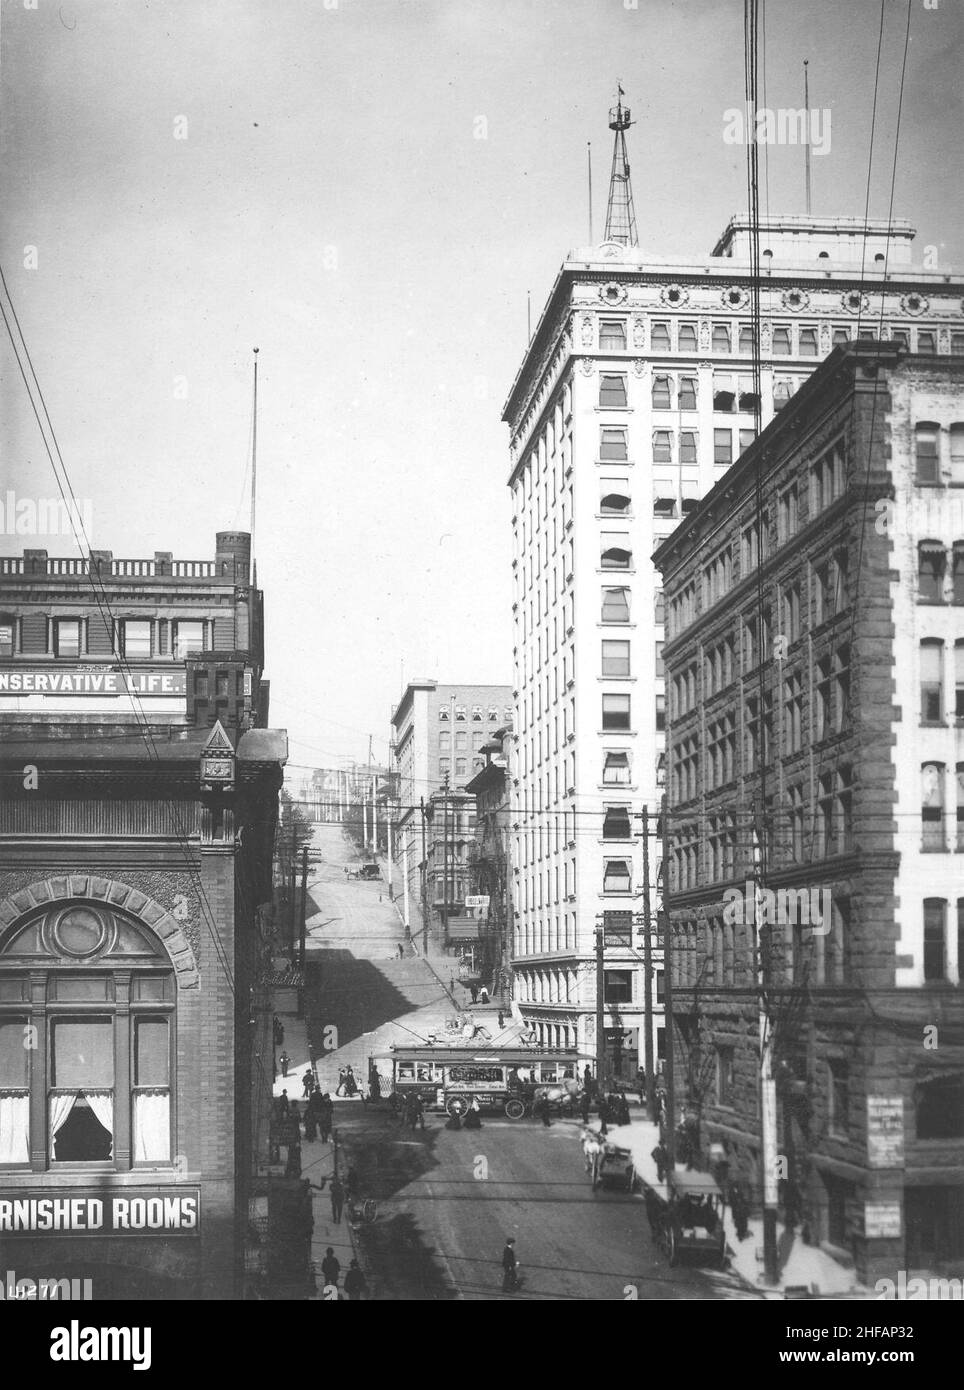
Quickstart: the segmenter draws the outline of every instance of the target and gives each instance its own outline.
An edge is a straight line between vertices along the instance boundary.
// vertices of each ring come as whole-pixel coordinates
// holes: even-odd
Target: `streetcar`
[[[418,1095],[426,1109],[463,1115],[474,1099],[480,1110],[507,1115],[510,1119],[521,1119],[531,1108],[536,1089],[543,1087],[564,1087],[576,1095],[581,1079],[580,1065],[588,1060],[575,1051],[557,1048],[477,1046],[470,1042],[463,1046],[399,1046],[373,1060],[392,1062],[393,1095],[403,1104],[409,1096]]]

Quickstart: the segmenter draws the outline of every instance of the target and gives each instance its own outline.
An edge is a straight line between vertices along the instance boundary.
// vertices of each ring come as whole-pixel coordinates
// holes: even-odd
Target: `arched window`
[[[0,1167],[57,1170],[72,1168],[123,1171],[142,1165],[155,1167],[172,1163],[172,1099],[174,1083],[175,980],[169,957],[153,934],[142,924],[100,902],[65,901],[12,926],[0,940]]]

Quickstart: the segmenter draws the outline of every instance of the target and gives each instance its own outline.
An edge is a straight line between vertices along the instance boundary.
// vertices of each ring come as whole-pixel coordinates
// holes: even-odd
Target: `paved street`
[[[404,1132],[386,1107],[345,1101],[335,1107],[343,1171],[355,1166],[363,1195],[376,1197],[379,1218],[358,1237],[378,1300],[502,1299],[500,1259],[505,1238],[515,1236],[523,1283],[517,1298],[528,1300],[623,1300],[635,1289],[640,1299],[699,1299],[755,1297],[735,1276],[692,1268],[670,1270],[651,1244],[642,1197],[607,1191],[592,1192],[584,1171],[576,1121],[556,1120],[550,1128],[495,1116],[485,1119],[481,1132],[446,1131],[443,1116],[428,1115],[425,1131]],[[338,825],[316,826],[314,848],[324,857],[310,875],[308,1013],[321,1087],[334,1093],[339,1067],[350,1061],[361,1083],[367,1078],[367,1057],[394,1042],[420,1041],[456,1011],[448,990],[451,967],[397,954],[405,933],[383,883],[346,879],[344,867],[359,860]],[[333,1169],[332,1148],[317,1141],[303,1146],[304,1175],[316,1181]],[[332,1235],[326,1199],[318,1194],[316,1244]],[[337,1048],[325,1050],[325,1027],[337,1027]],[[461,987],[455,987],[459,1009],[464,1003]]]

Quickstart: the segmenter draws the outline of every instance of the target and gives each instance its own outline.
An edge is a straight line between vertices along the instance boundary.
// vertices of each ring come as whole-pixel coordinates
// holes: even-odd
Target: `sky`
[[[745,148],[724,142],[725,111],[743,105],[743,0],[296,0],[0,0],[0,259],[76,497],[89,506],[92,544],[117,556],[213,559],[216,530],[248,527],[252,348],[259,347],[257,567],[266,607],[266,674],[271,681],[271,724],[289,729],[292,765],[330,766],[387,755],[390,715],[408,679],[511,683],[511,552],[507,431],[500,413],[527,344],[527,295],[535,324],[567,250],[588,241],[586,142],[592,142],[595,240],[601,239],[612,144],[606,116],[620,81],[635,120],[628,142],[640,244],[657,256],[706,255],[732,214],[745,210]],[[964,264],[961,150],[964,8],[955,0],[886,0],[876,123],[871,122],[881,0],[770,0],[765,17],[766,105],[801,107],[803,58],[809,59],[811,106],[831,111],[831,149],[813,160],[813,213],[862,216],[868,194],[871,217],[889,213],[905,24],[911,22],[892,211],[918,227],[917,254],[934,245],[941,267]],[[0,498],[55,498],[57,486],[7,337],[0,341]],[[762,203],[772,212],[804,212],[803,150],[768,147]],[[0,535],[0,554],[44,545],[51,554],[76,555],[72,538]]]

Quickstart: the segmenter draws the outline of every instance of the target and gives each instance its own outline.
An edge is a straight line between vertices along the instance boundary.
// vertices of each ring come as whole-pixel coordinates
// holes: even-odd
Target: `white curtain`
[[[111,1136],[113,1147],[113,1093],[109,1091],[84,1091],[84,1097],[99,1122],[108,1132]]]
[[[135,1162],[157,1161],[166,1162],[170,1160],[170,1096],[167,1090],[136,1091],[134,1098],[134,1111],[133,1158]]]
[[[0,1099],[0,1164],[29,1164],[29,1095],[1,1094]]]
[[[77,1097],[73,1094],[58,1094],[50,1097],[50,1136],[53,1146],[53,1157],[56,1158],[56,1135],[67,1119]]]

